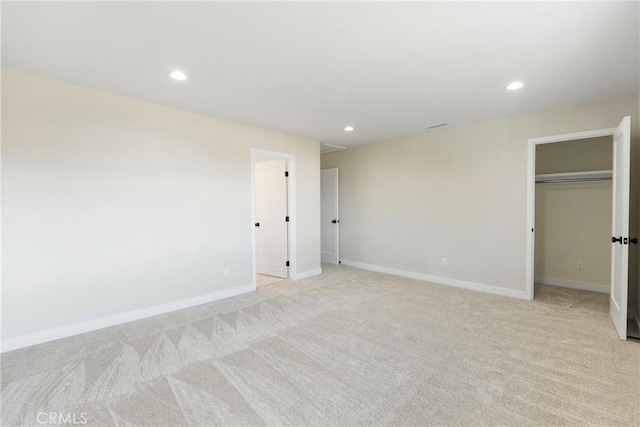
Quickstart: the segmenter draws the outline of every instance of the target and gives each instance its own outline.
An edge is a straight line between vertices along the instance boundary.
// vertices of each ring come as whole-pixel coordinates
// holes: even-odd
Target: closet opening
[[[534,298],[550,299],[555,302],[587,307],[607,313],[609,309],[609,300],[611,273],[612,182],[613,154],[613,141],[611,136],[600,137],[537,145],[535,155],[535,226],[534,287]]]

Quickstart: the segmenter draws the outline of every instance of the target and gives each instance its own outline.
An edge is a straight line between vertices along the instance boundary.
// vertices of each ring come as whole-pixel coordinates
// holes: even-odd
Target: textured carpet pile
[[[302,281],[279,281],[262,285],[254,293],[4,354],[2,358],[2,425],[41,425],[38,413],[84,414],[88,425],[193,426],[230,425],[316,425],[339,426],[376,425],[638,425],[640,421],[640,343],[619,341],[608,317],[608,295],[538,285],[534,302],[474,292],[345,267],[326,266],[324,275]]]

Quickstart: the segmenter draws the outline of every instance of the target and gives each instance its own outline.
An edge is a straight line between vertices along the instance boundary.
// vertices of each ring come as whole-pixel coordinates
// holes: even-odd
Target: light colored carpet
[[[298,282],[284,281],[259,287],[258,292],[2,355],[2,425],[37,425],[38,412],[85,413],[89,425],[299,425],[406,425],[638,425],[640,386],[640,344],[618,340],[608,317],[607,295],[539,286],[536,301],[530,302],[442,286],[344,267],[325,266],[324,275]]]
[[[257,274],[256,285],[259,287],[267,285],[271,285],[280,282],[284,280],[287,280],[279,277],[270,276],[261,274]]]

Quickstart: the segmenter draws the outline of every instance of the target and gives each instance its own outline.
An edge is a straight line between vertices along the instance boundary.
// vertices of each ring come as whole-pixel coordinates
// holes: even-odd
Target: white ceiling
[[[437,3],[361,2],[347,3],[63,2],[2,2],[2,66],[197,112],[279,130],[346,147],[424,131],[429,126],[444,122],[454,125],[493,119],[551,108],[637,94],[640,57],[639,2],[499,3]],[[187,82],[172,81],[167,74],[178,67],[190,77]],[[517,93],[503,90],[513,80],[522,80],[526,86]],[[342,128],[353,124],[355,131],[347,134]]]

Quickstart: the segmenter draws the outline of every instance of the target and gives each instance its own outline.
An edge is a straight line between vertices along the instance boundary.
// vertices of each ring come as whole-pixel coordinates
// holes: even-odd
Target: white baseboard
[[[322,274],[322,268],[318,268],[316,269],[310,270],[296,274],[291,277],[292,280],[300,280],[320,275]]]
[[[534,279],[535,283],[556,286],[564,287],[574,289],[590,291],[595,292],[606,293],[610,293],[609,288],[604,286],[590,283],[580,282],[542,276],[535,276]]]
[[[255,285],[251,284],[215,292],[208,294],[160,305],[127,312],[43,331],[4,340],[0,343],[0,353],[6,352],[68,337],[150,317],[215,301],[255,291]]]
[[[530,299],[528,293],[524,290],[516,290],[478,283],[420,273],[369,264],[342,259],[342,264],[353,267],[414,279],[444,285],[488,293],[511,297],[522,299]]]

